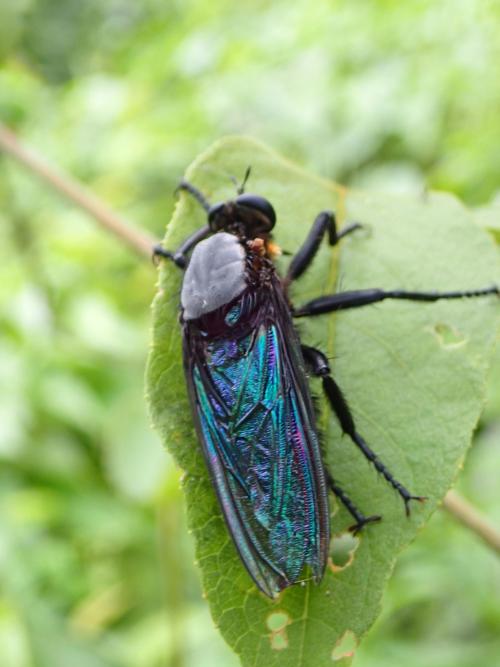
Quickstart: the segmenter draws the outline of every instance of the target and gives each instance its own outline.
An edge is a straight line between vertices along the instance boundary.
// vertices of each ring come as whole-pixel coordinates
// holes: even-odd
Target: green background
[[[0,5],[0,119],[143,229],[161,238],[173,207],[173,191],[187,164],[212,141],[226,133],[245,133],[259,138],[314,172],[364,189],[419,193],[428,187],[452,191],[475,207],[495,198],[500,170],[500,8],[496,2],[466,1],[225,2],[90,0],[5,0]],[[235,666],[236,660],[216,633],[201,595],[179,489],[179,475],[148,424],[143,397],[143,374],[150,329],[149,307],[156,277],[147,261],[141,261],[5,158],[0,161],[0,285],[2,324],[0,351],[0,665],[7,667],[148,667]],[[477,667],[497,667],[500,650],[500,568],[496,556],[444,513],[438,513],[400,560],[386,593],[383,614],[357,653],[354,667]],[[491,397],[458,487],[494,520],[500,521],[500,371],[492,374]]]

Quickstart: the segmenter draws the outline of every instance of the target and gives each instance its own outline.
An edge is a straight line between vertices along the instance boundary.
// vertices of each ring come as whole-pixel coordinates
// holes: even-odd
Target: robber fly
[[[154,255],[173,261],[184,273],[180,300],[184,369],[196,430],[225,521],[245,567],[261,592],[272,598],[299,581],[306,567],[316,582],[321,581],[327,561],[330,537],[328,493],[331,489],[355,519],[354,532],[381,518],[377,515],[365,516],[351,500],[322,461],[316,418],[307,378],[308,374],[321,378],[324,393],[342,428],[369,461],[402,498],[408,515],[410,501],[425,499],[412,493],[394,477],[358,432],[348,404],[332,376],[327,356],[319,350],[301,343],[292,319],[364,306],[388,299],[431,301],[499,294],[497,286],[474,290],[445,292],[410,292],[399,290],[365,289],[323,296],[295,308],[288,297],[288,287],[308,269],[325,235],[331,247],[362,226],[353,222],[338,232],[334,212],[319,212],[304,242],[290,262],[285,278],[279,276],[273,261],[277,251],[271,236],[277,218],[272,204],[262,196],[243,193],[249,170],[234,199],[212,205],[194,185],[183,180],[179,187],[194,197],[207,212],[207,224],[188,237],[175,253],[156,245]]]

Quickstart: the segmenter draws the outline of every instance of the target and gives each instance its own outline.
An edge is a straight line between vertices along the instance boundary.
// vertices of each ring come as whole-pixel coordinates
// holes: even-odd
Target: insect
[[[425,499],[411,492],[395,478],[358,432],[346,399],[332,376],[327,358],[321,350],[302,344],[292,320],[376,303],[390,298],[427,302],[500,293],[496,286],[473,290],[444,292],[412,292],[400,290],[364,289],[322,296],[297,307],[290,302],[288,287],[308,269],[325,237],[331,247],[361,227],[359,223],[346,224],[339,232],[333,211],[320,211],[303,243],[290,262],[285,277],[279,276],[273,260],[277,251],[271,236],[277,218],[272,204],[262,196],[243,192],[250,173],[248,169],[234,199],[211,205],[199,189],[185,180],[178,186],[195,198],[207,213],[207,224],[187,238],[174,253],[156,245],[154,255],[170,260],[184,272],[180,299],[184,368],[196,431],[226,524],[245,567],[259,589],[272,599],[286,588],[300,581],[305,569],[317,583],[321,580],[327,563],[330,534],[328,495],[331,490],[354,518],[353,532],[382,517],[361,512],[323,463],[314,408],[308,383],[308,374],[319,377],[328,403],[337,417],[343,431],[400,496],[409,515],[411,501]]]

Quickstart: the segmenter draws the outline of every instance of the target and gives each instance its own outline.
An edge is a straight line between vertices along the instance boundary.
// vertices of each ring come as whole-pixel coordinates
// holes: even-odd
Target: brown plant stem
[[[151,237],[135,229],[124,219],[115,213],[91,192],[74,179],[52,166],[41,156],[21,143],[13,132],[0,123],[0,149],[15,159],[59,193],[78,207],[90,214],[99,224],[141,255],[151,256],[153,246],[155,242]]]
[[[459,521],[470,530],[480,537],[487,545],[500,555],[500,531],[485,517],[473,506],[455,491],[452,490],[448,492],[443,501],[443,507]]]
[[[141,255],[151,257],[152,249],[156,241],[148,235],[135,229],[124,219],[115,213],[100,200],[77,181],[48,164],[46,160],[31,149],[22,144],[11,130],[0,124],[0,149],[11,156],[74,204],[88,213],[104,228]],[[479,537],[491,548],[500,554],[500,531],[483,516],[467,501],[454,491],[449,491],[443,501],[443,507],[460,522]]]

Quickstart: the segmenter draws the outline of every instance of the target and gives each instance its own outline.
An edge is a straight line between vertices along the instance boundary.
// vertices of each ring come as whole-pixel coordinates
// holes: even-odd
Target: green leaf
[[[500,198],[496,198],[487,205],[477,208],[473,210],[476,222],[484,229],[491,233],[498,244],[500,241]]]
[[[300,321],[299,330],[303,342],[320,346],[333,360],[333,372],[348,399],[361,432],[400,481],[416,493],[429,497],[425,505],[415,504],[408,520],[400,498],[378,475],[341,431],[323,401],[319,420],[329,467],[363,512],[383,514],[383,523],[367,527],[342,565],[329,567],[320,586],[309,583],[287,589],[277,601],[269,600],[256,590],[240,561],[225,528],[194,433],[183,379],[178,306],[181,272],[168,262],[160,270],[159,290],[153,305],[153,341],[146,378],[152,418],[166,445],[185,472],[184,483],[190,525],[196,538],[196,551],[205,590],[216,625],[246,666],[315,667],[350,664],[354,647],[380,612],[382,594],[398,553],[408,544],[441,500],[458,473],[484,402],[485,377],[498,323],[498,300],[493,297],[423,304],[397,301]],[[362,221],[366,226],[332,250],[325,241],[309,272],[291,290],[295,304],[332,291],[370,287],[405,288],[415,290],[440,290],[484,287],[500,280],[497,252],[490,238],[473,222],[470,214],[455,198],[440,193],[419,198],[349,191],[309,175],[260,144],[245,138],[227,138],[215,144],[188,169],[187,175],[213,202],[235,196],[230,176],[240,179],[249,164],[253,168],[248,189],[268,197],[277,210],[276,242],[288,252],[297,250],[318,211],[335,208],[341,223],[347,218]],[[167,233],[164,246],[173,249],[205,220],[203,211],[191,198],[182,194]],[[332,498],[332,533],[344,533],[353,520]],[[278,263],[282,271],[289,259],[285,254]],[[313,389],[318,395],[320,387],[312,380]]]

